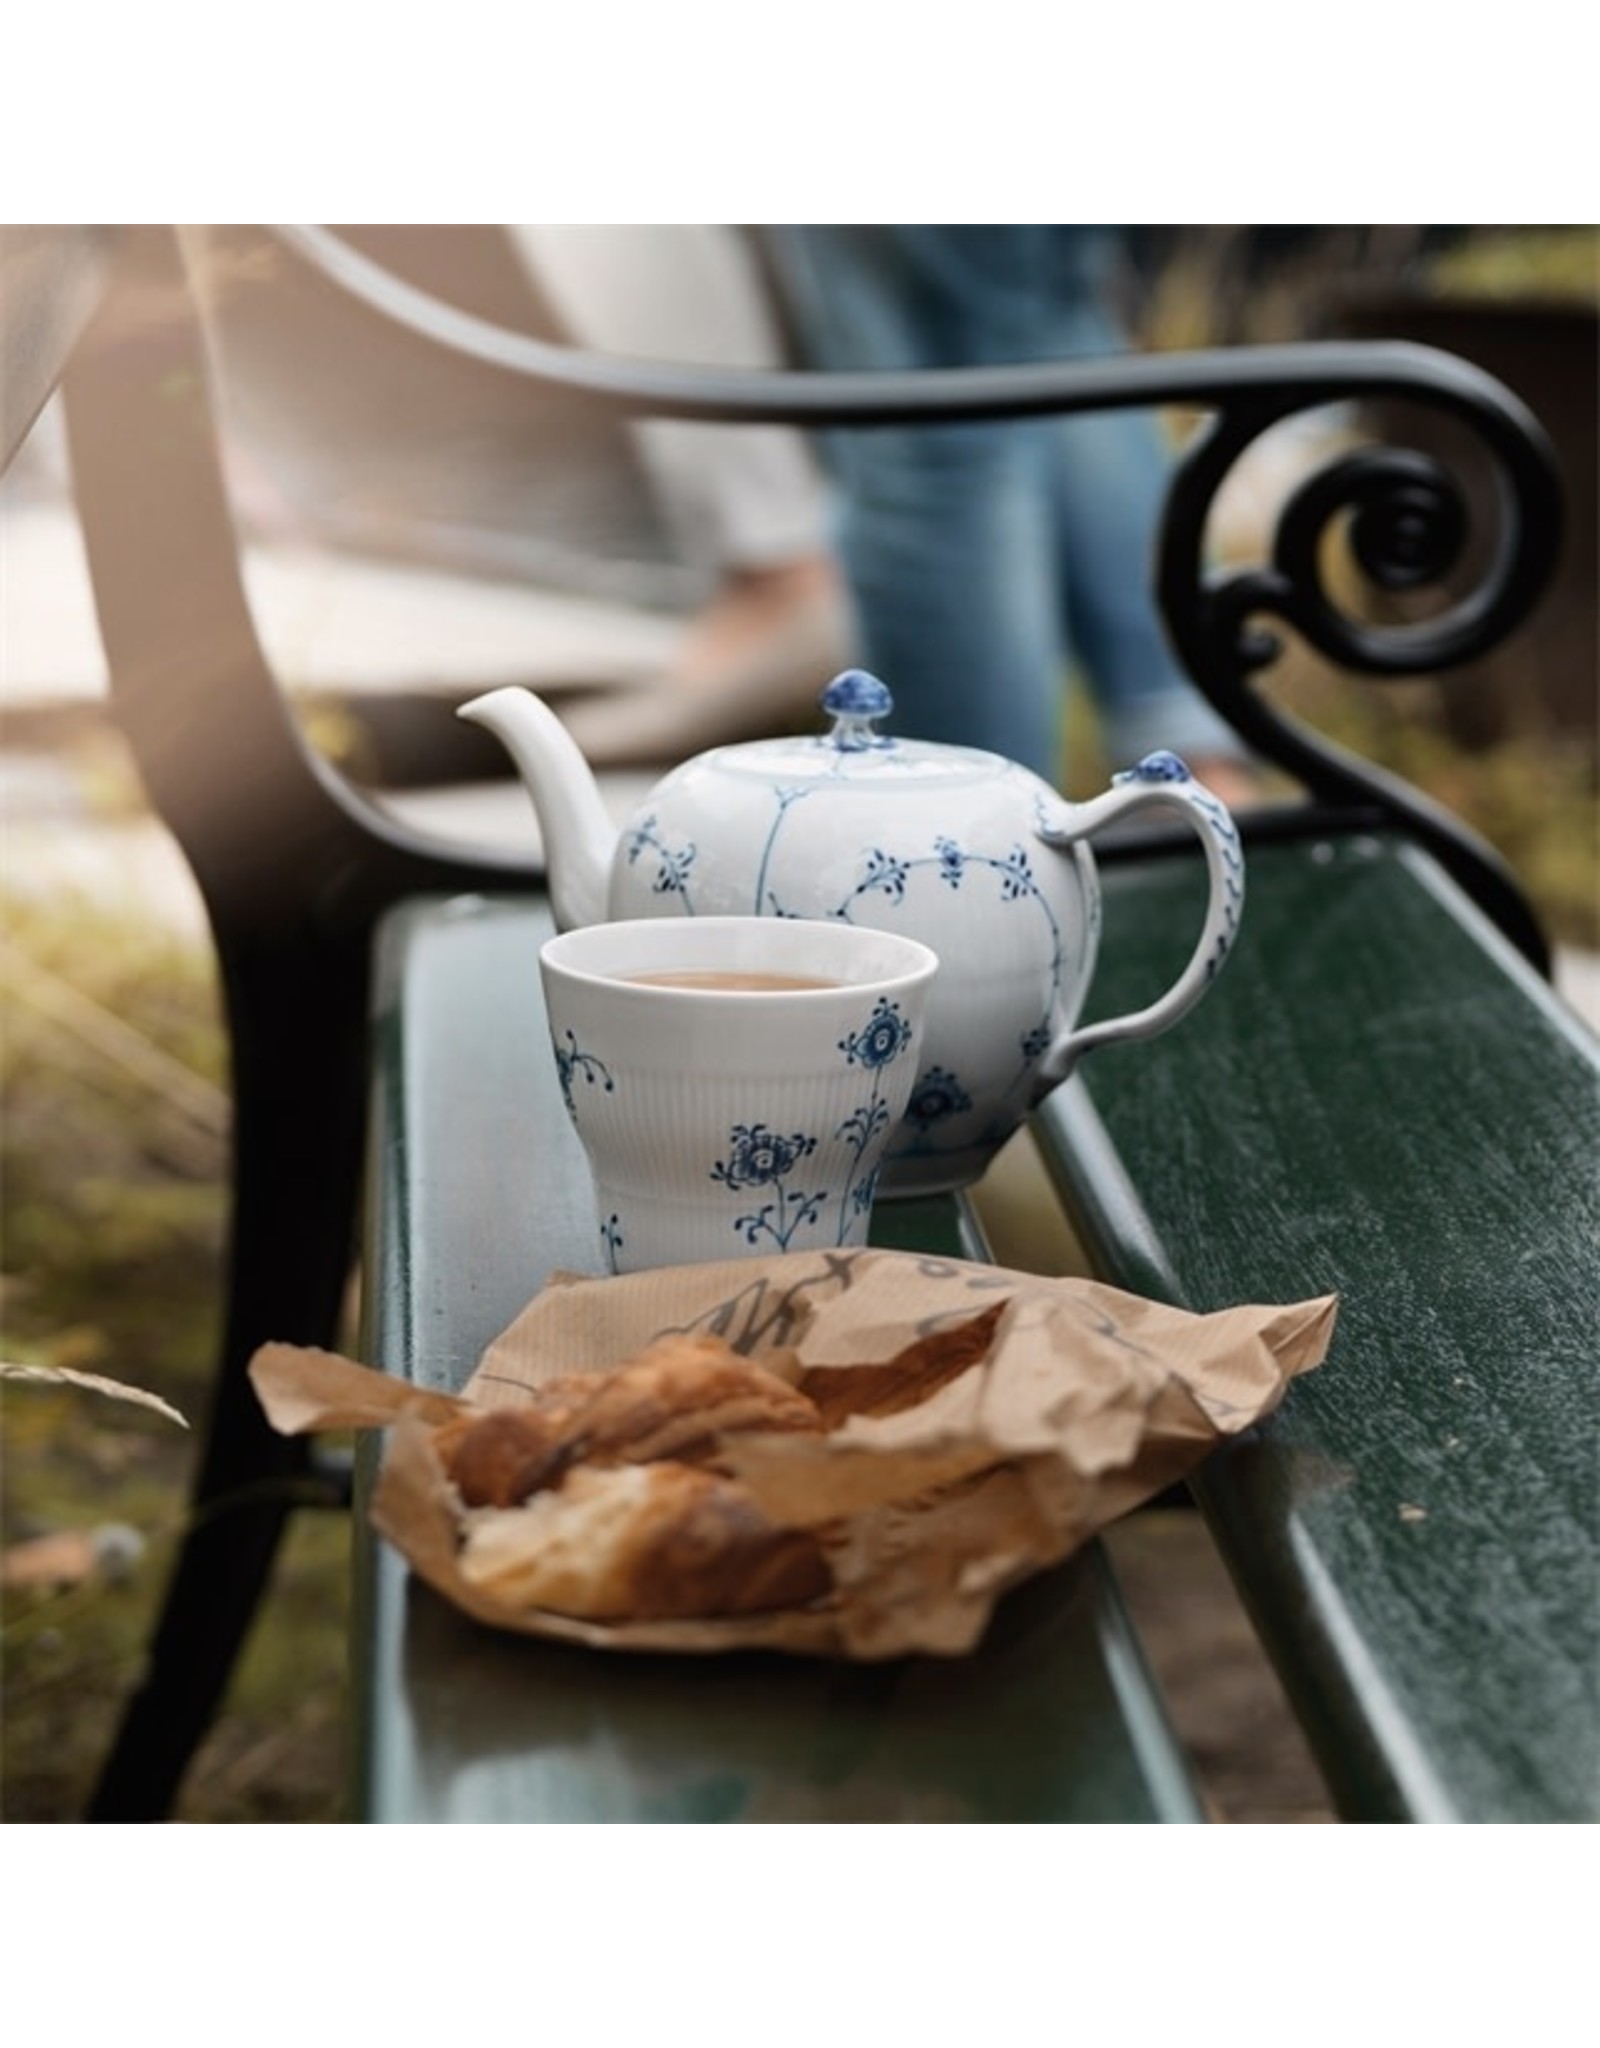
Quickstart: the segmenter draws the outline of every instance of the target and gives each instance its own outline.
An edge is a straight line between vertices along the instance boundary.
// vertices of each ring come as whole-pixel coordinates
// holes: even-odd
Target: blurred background
[[[194,230],[210,300],[229,469],[257,625],[309,732],[332,761],[422,819],[490,837],[525,837],[530,813],[449,706],[496,682],[526,682],[552,696],[625,803],[664,766],[714,739],[799,728],[850,639],[825,576],[797,583],[771,658],[748,647],[768,622],[748,606],[710,615],[717,572],[662,485],[658,449],[576,406],[458,363],[446,374],[402,327],[377,344],[329,283],[256,228]],[[225,1061],[203,915],[185,869],[150,814],[105,706],[105,678],[59,419],[42,416],[0,494],[0,1359],[115,1377],[201,1418],[216,1335],[228,1126]],[[1271,686],[1322,730],[1424,787],[1496,844],[1519,873],[1558,948],[1558,986],[1592,1022],[1600,1017],[1600,670],[1595,643],[1598,231],[1592,227],[1149,227],[1132,232],[1119,285],[1130,330],[1149,349],[1360,335],[1423,340],[1476,361],[1521,395],[1553,437],[1570,517],[1561,572],[1510,655],[1448,680],[1376,687],[1329,676],[1289,647]],[[19,1822],[75,1819],[130,1683],[184,1513],[190,1439],[175,1422],[77,1387],[0,1381],[0,1818]],[[341,1809],[347,1524],[326,1513],[296,1518],[269,1603],[179,1810],[195,1821],[333,1820]],[[1219,1819],[1325,1820],[1319,1784],[1194,1516],[1137,1516],[1114,1540],[1123,1581]],[[400,279],[493,322],[555,339],[602,339],[603,320],[549,229],[383,226],[340,231]],[[1350,421],[1312,417],[1262,441],[1219,505],[1218,552],[1249,555],[1285,488]],[[1065,1263],[1071,1246],[1029,1244],[1028,1161],[1019,1155],[991,1192],[998,1249]],[[1090,706],[1074,687],[1062,774],[1069,794],[1089,794],[1107,771]],[[684,352],[666,315],[627,333],[625,353]],[[786,346],[780,319],[741,359],[770,360]]]

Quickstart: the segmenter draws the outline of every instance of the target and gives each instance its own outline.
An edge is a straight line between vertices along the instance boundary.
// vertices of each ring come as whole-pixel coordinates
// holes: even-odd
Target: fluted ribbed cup
[[[636,920],[586,927],[546,942],[540,961],[554,1055],[565,1099],[594,1175],[602,1256],[613,1271],[864,1243],[880,1164],[916,1077],[926,999],[939,963],[930,948],[902,936],[836,922],[730,917]],[[762,983],[775,976],[805,986],[684,986],[635,979],[665,974],[712,975]]]

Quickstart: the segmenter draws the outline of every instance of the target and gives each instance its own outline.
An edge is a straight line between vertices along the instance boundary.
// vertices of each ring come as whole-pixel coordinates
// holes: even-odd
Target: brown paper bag
[[[604,1280],[558,1276],[489,1348],[459,1399],[425,1392],[327,1353],[269,1344],[253,1360],[250,1373],[270,1420],[287,1434],[327,1427],[393,1425],[371,1516],[420,1576],[463,1610],[496,1627],[617,1649],[699,1651],[752,1647],[862,1659],[971,1650],[1004,1590],[1067,1555],[1109,1522],[1191,1471],[1216,1446],[1272,1412],[1292,1377],[1321,1363],[1332,1337],[1334,1298],[1193,1316],[1085,1279],[1051,1279],[963,1261],[869,1250],[681,1267]],[[875,1413],[852,1413],[825,1433],[728,1438],[717,1462],[747,1486],[773,1521],[818,1532],[834,1581],[833,1595],[804,1609],[719,1620],[594,1624],[501,1604],[470,1583],[457,1566],[462,1510],[432,1445],[433,1426],[469,1407],[514,1403],[557,1375],[608,1369],[668,1332],[709,1331],[816,1394],[844,1384],[876,1390]],[[885,1398],[888,1361],[903,1380],[913,1345],[924,1371],[900,1401]]]

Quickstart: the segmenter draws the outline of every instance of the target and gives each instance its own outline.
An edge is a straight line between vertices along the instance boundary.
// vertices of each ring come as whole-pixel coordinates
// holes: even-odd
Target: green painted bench
[[[1107,1278],[1196,1307],[1337,1289],[1344,1301],[1333,1354],[1265,1427],[1204,1468],[1193,1492],[1347,1820],[1590,1821],[1598,1805],[1594,1348],[1600,1072],[1595,1044],[1548,990],[1542,936],[1511,876],[1445,814],[1287,723],[1252,686],[1274,657],[1267,619],[1353,672],[1444,671],[1510,636],[1540,595],[1561,540],[1554,462],[1537,424],[1504,389],[1457,359],[1397,344],[1323,345],[879,379],[717,375],[595,359],[437,307],[329,238],[299,233],[279,253],[312,266],[341,304],[407,327],[418,344],[625,414],[843,425],[1171,403],[1208,416],[1175,474],[1157,577],[1167,624],[1196,681],[1306,797],[1246,821],[1249,896],[1239,948],[1206,1005],[1155,1045],[1103,1051],[1036,1118],[1037,1135],[1083,1243]],[[387,1369],[452,1388],[549,1270],[588,1262],[584,1181],[543,1048],[534,952],[549,922],[538,864],[425,841],[312,756],[252,632],[210,410],[211,342],[176,233],[148,227],[95,250],[108,287],[71,310],[66,395],[78,495],[117,711],[153,798],[194,866],[215,930],[235,1066],[235,1229],[215,1404],[197,1477],[195,1526],[91,1813],[114,1821],[164,1813],[265,1586],[284,1518],[315,1476],[305,1447],[267,1432],[243,1376],[260,1341],[333,1342],[363,1211],[366,1348]],[[1203,1806],[1099,1549],[1015,1592],[971,1660],[846,1670],[753,1660],[625,1662],[494,1637],[439,1605],[365,1529],[372,1444],[355,1472],[357,1813],[370,1819],[1199,1819]],[[1478,441],[1498,479],[1503,525],[1460,596],[1466,501],[1436,458],[1371,446],[1335,458],[1292,492],[1259,564],[1213,574],[1206,525],[1222,481],[1263,432],[1308,407],[1403,397],[1444,411]],[[1155,837],[1106,848],[1107,936],[1093,1003],[1121,1011],[1166,980],[1195,926],[1196,863]],[[1444,594],[1430,623],[1348,619],[1323,584],[1322,557],[1337,532],[1356,571],[1388,598]],[[884,1240],[982,1256],[972,1211],[955,1201],[881,1210]]]
[[[1594,1447],[1600,1056],[1590,1035],[1427,857],[1392,834],[1264,848],[1252,859],[1250,912],[1230,973],[1187,1025],[1152,1047],[1105,1053],[1036,1117],[1037,1133],[1082,1239],[1105,1278],[1198,1309],[1336,1289],[1343,1304],[1332,1356],[1254,1437],[1210,1459],[1193,1489],[1345,1819],[1583,1821],[1600,1813]],[[915,1659],[890,1671],[809,1669],[774,1659],[653,1667],[489,1635],[417,1585],[360,1524],[361,1811],[392,1820],[1190,1820],[1200,1798],[1099,1549],[1012,1596],[977,1655],[956,1665]],[[426,1385],[454,1387],[552,1268],[593,1269],[584,1168],[547,1061],[534,956],[551,923],[542,902],[479,897],[407,906],[382,934],[367,1353]],[[1121,1010],[1182,950],[1194,921],[1195,863],[1178,850],[1111,869],[1100,1003]],[[881,1208],[878,1241],[983,1256],[972,1211],[951,1198]]]
[[[1191,1019],[1139,1060],[1110,1049],[1037,1118],[1046,1154],[1097,1267],[1120,1284],[1197,1309],[1328,1289],[1342,1298],[1334,1347],[1323,1369],[1297,1382],[1267,1428],[1207,1461],[1193,1488],[1344,1817],[1364,1820],[1591,1821],[1600,1816],[1600,1520],[1597,1516],[1596,1335],[1600,1328],[1600,1046],[1425,853],[1392,832],[1255,850],[1246,925],[1228,975]],[[1108,951],[1098,994],[1119,1008],[1193,918],[1182,861],[1114,871],[1107,884]]]

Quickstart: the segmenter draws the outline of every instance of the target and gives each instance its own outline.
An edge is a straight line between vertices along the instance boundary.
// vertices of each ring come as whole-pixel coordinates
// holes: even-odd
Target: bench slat
[[[1241,940],[1224,976],[1195,1015],[1154,1045],[1103,1050],[1037,1117],[1040,1139],[1090,1253],[1109,1279],[1201,1309],[1337,1291],[1343,1299],[1333,1351],[1256,1436],[1210,1461],[1194,1487],[1347,1818],[1572,1821],[1600,1815],[1600,1714],[1597,1710],[1596,1332],[1600,1321],[1600,1061],[1594,1039],[1423,854],[1392,838],[1254,850]],[[1177,857],[1106,874],[1106,942],[1094,1002],[1109,1014],[1146,999],[1190,943],[1201,885],[1193,863]]]
[[[409,1577],[400,1559],[371,1536],[364,1512],[377,1450],[366,1443],[358,1461],[355,1715],[363,1750],[359,1796],[367,1819],[399,1821],[885,1821],[1197,1821],[1204,1814],[1098,1547],[1013,1593],[975,1656],[856,1667],[780,1658],[614,1658],[479,1629]],[[478,899],[410,905],[386,925],[380,950],[364,1351],[423,1385],[452,1389],[554,1268],[593,1270],[595,1241],[586,1176],[548,1059],[535,953],[552,927],[542,904]],[[981,1257],[970,1214],[953,1202],[917,1202],[886,1208],[880,1240]]]

